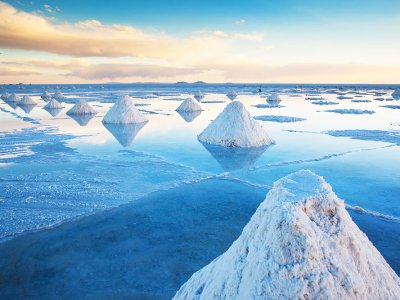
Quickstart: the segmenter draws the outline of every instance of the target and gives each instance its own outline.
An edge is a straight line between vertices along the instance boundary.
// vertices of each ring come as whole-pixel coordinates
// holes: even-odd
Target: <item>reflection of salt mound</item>
[[[229,147],[258,147],[272,144],[273,142],[260,124],[257,123],[252,117],[241,102],[237,101],[230,102],[223,111],[198,137],[201,142]]]
[[[73,106],[67,113],[69,115],[86,115],[97,114],[97,111],[92,108],[86,101],[82,100],[81,100]]]
[[[400,100],[400,89],[395,90],[392,94],[392,98],[396,100]]]
[[[62,100],[66,98],[61,91],[56,91],[53,97],[54,98],[58,100]]]
[[[42,99],[47,101],[51,99],[51,95],[48,91],[44,91],[42,95],[41,96]]]
[[[181,287],[173,299],[397,299],[400,294],[400,280],[378,251],[352,220],[345,208],[344,203],[338,198],[324,179],[309,171],[301,170],[277,181],[265,200],[259,207],[239,237],[226,252],[196,273]]]
[[[86,126],[89,122],[94,116],[94,114],[70,114],[69,116],[81,126]]]
[[[232,147],[226,147],[204,143],[202,144],[206,149],[214,158],[221,166],[227,172],[251,167],[256,161],[266,150],[268,146],[248,148]]]
[[[235,91],[231,90],[232,91],[228,92],[226,96],[231,100],[233,101],[235,98],[236,100],[237,94]]]
[[[278,104],[282,101],[278,94],[274,93],[273,93],[267,97],[267,100],[268,104],[275,106],[280,105]]]
[[[10,94],[6,92],[2,94],[1,97],[2,100],[7,100],[7,99],[10,95]]]
[[[43,107],[46,109],[60,109],[64,107],[57,101],[58,100],[52,99]]]
[[[146,122],[142,122],[140,123],[120,124],[102,123],[105,127],[115,138],[123,147],[126,147],[131,145],[139,131],[146,125]]]
[[[32,106],[37,105],[37,103],[27,95],[26,95],[21,99],[23,100],[19,101],[18,105],[21,106]]]
[[[36,106],[37,105],[20,105],[20,103],[18,103],[18,105],[25,113],[29,114]]]
[[[176,110],[177,111],[191,112],[196,111],[201,111],[202,109],[200,104],[195,100],[191,98],[188,98],[184,100]]]
[[[45,109],[51,116],[56,117],[62,110],[62,108],[58,108],[52,109],[53,108],[48,108],[46,109]]]
[[[200,110],[198,111],[177,111],[180,116],[187,122],[191,122],[200,115],[202,111]]]
[[[200,102],[204,97],[204,95],[199,91],[195,93],[194,96],[195,99]]]
[[[15,103],[21,102],[19,101],[21,100],[19,96],[14,93],[10,95],[9,96],[6,100],[6,102]]]
[[[141,123],[149,121],[135,106],[132,98],[128,96],[123,96],[115,103],[107,113],[103,119],[103,123],[124,124],[137,123]]]

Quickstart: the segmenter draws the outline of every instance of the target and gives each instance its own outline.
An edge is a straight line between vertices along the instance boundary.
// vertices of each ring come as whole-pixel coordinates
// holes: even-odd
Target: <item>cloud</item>
[[[19,76],[36,75],[40,75],[41,73],[34,70],[25,69],[15,68],[4,67],[0,67],[0,77],[13,76]]]
[[[245,19],[241,19],[237,21],[236,20],[235,24],[240,25],[246,23],[246,20]]]
[[[197,56],[201,57],[205,55],[203,46],[207,44],[207,49],[217,51],[225,47],[224,42],[210,35],[197,35],[181,40],[162,34],[148,34],[136,28],[119,24],[104,25],[98,20],[87,20],[73,24],[69,23],[59,23],[43,16],[16,10],[13,6],[0,1],[0,47],[6,48],[43,51],[58,54],[79,57],[128,57],[173,59]],[[48,10],[53,8],[45,6]]]
[[[212,32],[212,35],[219,38],[234,40],[244,40],[249,41],[260,42],[264,40],[264,34],[262,33],[255,33],[257,32],[251,33],[227,33],[223,31],[219,30],[217,30]]]

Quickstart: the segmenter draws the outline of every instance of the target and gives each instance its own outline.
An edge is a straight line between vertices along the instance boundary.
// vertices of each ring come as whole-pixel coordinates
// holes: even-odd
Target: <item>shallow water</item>
[[[0,101],[0,249],[0,290],[11,297],[39,298],[44,295],[72,298],[84,295],[76,286],[84,289],[87,297],[120,297],[127,296],[169,298],[191,274],[224,251],[238,235],[275,180],[299,169],[310,169],[325,177],[339,197],[346,201],[353,218],[399,275],[400,189],[400,110],[385,107],[386,101],[374,100],[377,89],[383,93],[382,98],[390,100],[391,89],[384,86],[366,86],[357,90],[332,91],[333,87],[298,90],[285,86],[263,86],[262,94],[253,93],[259,85],[237,85],[238,98],[266,129],[276,144],[270,147],[245,151],[215,147],[198,142],[197,136],[222,110],[230,100],[225,96],[231,85],[177,85],[122,85],[60,86],[61,91],[67,96],[62,110],[54,112],[42,109],[46,102],[38,98],[46,87],[33,85],[19,91],[7,86],[6,91],[30,95],[39,105],[26,109]],[[101,119],[118,96],[124,94],[130,94],[150,121],[143,126],[103,125]],[[182,114],[175,111],[181,101],[198,90],[205,94],[202,113]],[[65,114],[79,98],[88,101],[99,112],[94,118],[72,118]],[[335,110],[375,111],[374,114],[339,114],[324,111],[324,107],[305,98],[321,98],[325,101],[336,102]],[[268,104],[265,99],[271,90],[280,93],[282,100],[278,105]],[[286,120],[306,119],[298,122],[275,122],[284,116]],[[359,95],[371,102],[352,102]],[[54,92],[56,87],[50,86],[48,90]],[[395,106],[396,101],[386,102]]]

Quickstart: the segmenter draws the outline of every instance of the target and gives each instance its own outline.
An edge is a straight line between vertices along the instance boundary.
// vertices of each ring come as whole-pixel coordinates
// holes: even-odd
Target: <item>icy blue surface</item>
[[[60,84],[59,89],[66,95],[65,108],[54,112],[44,110],[45,101],[38,96],[46,89],[54,93],[56,86],[26,86],[23,90],[8,86],[5,91],[31,96],[39,105],[29,110],[0,101],[0,294],[7,298],[86,298],[135,298],[168,299],[192,273],[223,252],[240,233],[274,181],[300,169],[309,169],[323,176],[347,205],[353,218],[399,274],[400,230],[400,127],[399,110],[381,107],[382,101],[373,100],[377,92],[387,99],[394,87],[381,86],[347,87],[339,91],[335,86],[298,88],[293,86],[141,84],[137,85],[72,86]],[[251,149],[228,149],[201,144],[196,137],[230,102],[225,94],[232,88],[238,93],[237,100],[242,101],[253,116],[294,116],[305,119],[301,122],[283,123],[258,120],[277,144],[270,147]],[[116,98],[128,93],[150,121],[141,125],[103,125],[101,120]],[[337,114],[321,111],[307,99],[307,94],[333,102],[339,93],[345,95],[335,107],[339,111],[375,111],[375,115]],[[200,90],[205,96],[201,104],[204,111],[194,114],[181,114],[175,111],[181,101]],[[93,118],[71,118],[65,114],[80,98],[87,101],[100,112]],[[277,92],[283,100],[279,105],[267,104],[265,98],[272,92]],[[354,103],[350,98],[360,96],[369,102]]]

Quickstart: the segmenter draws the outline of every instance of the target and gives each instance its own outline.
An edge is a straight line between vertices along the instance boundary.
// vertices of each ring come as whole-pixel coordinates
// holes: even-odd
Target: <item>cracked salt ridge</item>
[[[271,115],[263,115],[261,116],[255,116],[254,119],[264,121],[268,121],[282,123],[297,122],[307,120],[304,118],[289,116]]]
[[[321,134],[326,134],[337,137],[347,137],[353,139],[369,141],[384,142],[393,144],[400,145],[400,131],[392,131],[370,130],[333,130],[329,131],[325,131]]]
[[[375,114],[375,111],[370,110],[352,109],[335,109],[331,110],[326,110],[321,112],[327,112],[342,114],[351,114],[355,115],[368,114]],[[318,111],[320,112],[322,111]]]
[[[285,106],[277,104],[278,105],[264,104],[259,104],[255,105],[251,105],[254,107],[259,108],[280,108],[285,107]]]
[[[351,100],[351,102],[358,103],[366,103],[373,102],[371,100],[363,99],[354,99],[356,100]]]

